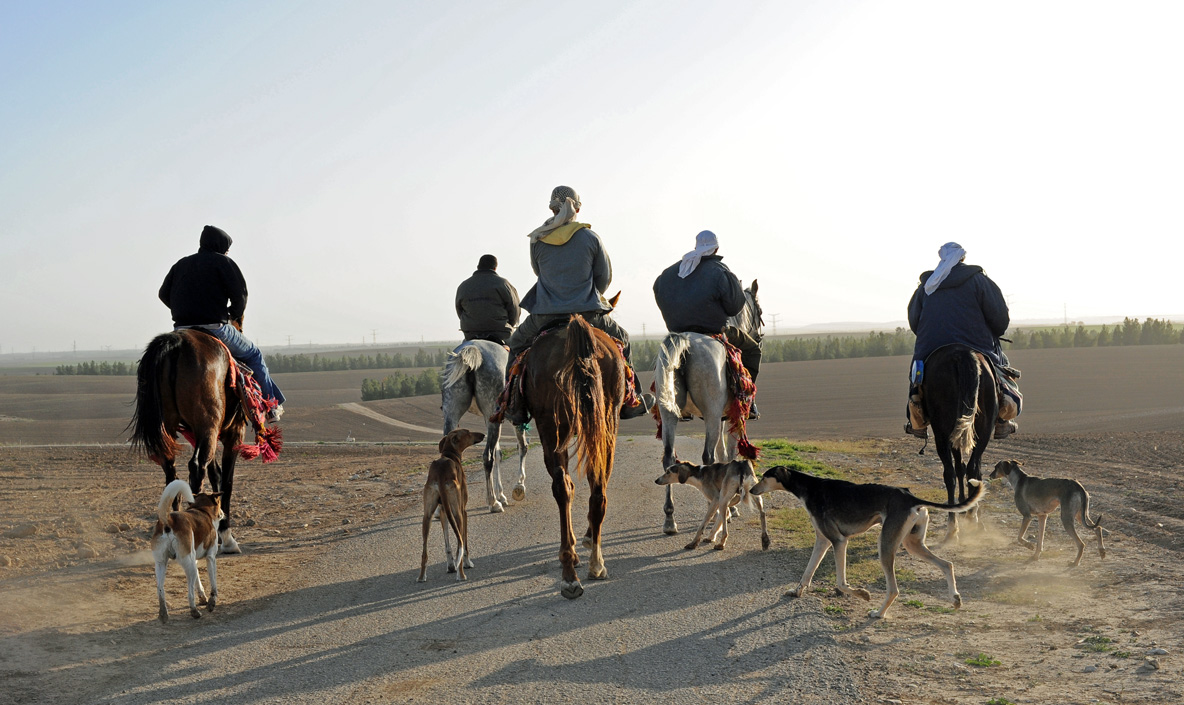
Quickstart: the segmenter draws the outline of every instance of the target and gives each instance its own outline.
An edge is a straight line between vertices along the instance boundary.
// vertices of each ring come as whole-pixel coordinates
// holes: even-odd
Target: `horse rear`
[[[588,523],[584,544],[591,549],[588,579],[607,579],[601,548],[601,529],[607,506],[607,484],[611,475],[620,410],[625,396],[626,364],[614,341],[606,334],[591,327],[581,316],[574,315],[564,330],[541,336],[533,345],[527,357],[524,388],[526,402],[535,420],[547,470],[552,479],[552,489],[560,514],[560,559],[562,566],[561,594],[568,599],[579,597],[584,592],[575,570],[578,565],[571,514],[574,484],[569,474],[569,446],[575,439],[580,471],[586,477],[590,488]]]
[[[983,354],[960,345],[951,345],[936,350],[925,362],[925,376],[922,382],[922,406],[931,424],[937,452],[943,464],[948,503],[967,500],[967,479],[982,480],[981,466],[982,456],[991,438],[998,409],[995,378],[991,363]],[[950,513],[946,541],[956,540],[958,535],[957,514]],[[978,508],[968,514],[972,521],[978,522]]]
[[[137,372],[137,390],[134,413],[130,425],[132,447],[145,453],[163,468],[166,485],[176,479],[176,459],[180,451],[176,436],[183,431],[193,435],[194,453],[188,464],[188,483],[195,494],[200,492],[207,473],[213,492],[222,492],[222,507],[225,514],[219,525],[223,554],[240,552],[230,532],[230,506],[237,446],[241,444],[246,421],[231,379],[232,361],[224,345],[210,334],[184,329],[156,336],[147,346]],[[213,461],[219,439],[223,444],[222,464]]]
[[[505,373],[508,362],[508,353],[503,346],[484,340],[465,341],[451,353],[441,377],[442,408],[444,413],[444,436],[459,427],[461,419],[466,412],[479,413],[486,421],[485,446],[483,461],[486,476],[487,502],[492,513],[502,512],[508,501],[503,491],[500,476],[500,439],[502,424],[490,421],[497,407],[498,397],[505,384]],[[518,479],[512,493],[515,501],[525,500],[525,461],[528,445],[524,429],[515,427],[518,449]]]

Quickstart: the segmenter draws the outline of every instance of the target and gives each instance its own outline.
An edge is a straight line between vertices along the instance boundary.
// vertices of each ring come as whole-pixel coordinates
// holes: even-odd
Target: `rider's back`
[[[920,283],[910,302],[908,310],[910,327],[917,336],[913,359],[923,359],[936,349],[948,344],[962,344],[996,358],[996,363],[1001,364],[998,338],[1004,335],[1010,322],[1008,307],[999,288],[983,271],[981,267],[958,263],[932,294],[925,294],[924,285],[932,272],[921,274]]]
[[[704,256],[696,268],[685,278],[678,277],[680,264],[676,263],[664,270],[655,282],[653,288],[656,301],[668,330],[672,332],[692,331],[716,334],[723,329],[729,317],[737,314],[743,309],[746,300],[738,279],[721,260],[719,255]]]

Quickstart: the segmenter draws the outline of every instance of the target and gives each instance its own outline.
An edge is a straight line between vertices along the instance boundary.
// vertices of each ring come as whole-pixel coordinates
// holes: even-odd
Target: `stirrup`
[[[904,426],[904,433],[914,436],[918,438],[928,440],[928,427],[917,429],[913,429],[910,419]]]
[[[996,422],[994,433],[994,440],[1001,440],[1018,431],[1018,424],[1013,420]]]
[[[647,413],[655,402],[654,396],[648,393],[639,396],[639,403],[633,406],[622,406],[620,414],[620,419],[629,419],[638,417]]]

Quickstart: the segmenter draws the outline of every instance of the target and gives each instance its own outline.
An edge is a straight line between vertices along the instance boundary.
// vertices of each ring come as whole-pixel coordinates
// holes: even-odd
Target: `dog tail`
[[[756,484],[757,480],[751,460],[745,459],[743,461],[746,466],[747,474],[742,477],[741,484],[741,503],[754,510],[756,509],[754,497],[749,490]]]
[[[972,479],[966,480],[974,489],[971,495],[965,501],[953,504],[949,504],[927,501],[910,494],[913,497],[915,506],[924,506],[937,508],[953,513],[963,513],[971,510],[985,497],[986,489],[986,484],[980,480]]]
[[[445,368],[441,376],[441,387],[451,387],[458,383],[468,372],[478,370],[482,365],[482,358],[481,351],[476,345],[465,345],[460,348],[459,352],[450,352]]]
[[[670,333],[663,340],[657,358],[655,370],[655,388],[657,396],[657,402],[661,408],[675,414],[681,413],[676,404],[675,383],[674,375],[682,363],[683,357],[690,345],[690,340],[684,333]]]
[[[183,501],[191,504],[194,503],[195,499],[187,482],[177,479],[167,485],[162,495],[157,508],[157,516],[162,525],[168,527],[168,517],[173,503],[179,495]]]
[[[1081,512],[1083,524],[1090,529],[1097,529],[1101,524],[1103,516],[1101,513],[1091,522],[1089,516],[1089,494],[1083,491],[1082,494],[1083,495]]]

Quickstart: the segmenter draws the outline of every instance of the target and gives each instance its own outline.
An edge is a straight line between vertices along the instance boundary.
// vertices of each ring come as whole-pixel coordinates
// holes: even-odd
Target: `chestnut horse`
[[[580,562],[576,552],[571,513],[574,484],[568,472],[569,448],[574,438],[579,461],[579,471],[585,475],[590,487],[588,526],[583,543],[591,550],[588,579],[607,579],[601,548],[601,529],[607,506],[606,492],[613,465],[620,410],[624,399],[627,373],[626,363],[616,343],[609,335],[592,327],[580,315],[573,315],[565,327],[540,336],[527,353],[523,382],[524,398],[534,420],[543,451],[544,463],[552,479],[552,491],[559,509],[562,576],[561,594],[570,600],[581,596],[584,590],[575,571]]]
[[[937,452],[943,464],[945,485],[950,505],[958,501],[967,500],[967,479],[982,481],[982,456],[992,435],[998,411],[995,377],[992,364],[985,355],[961,345],[947,345],[936,350],[925,360],[922,386],[922,406],[932,428]],[[956,540],[958,535],[957,515],[950,512],[945,542]],[[978,507],[968,514],[969,521],[978,522]]]
[[[241,553],[230,532],[231,498],[236,457],[247,421],[232,374],[234,367],[226,347],[212,335],[195,329],[183,329],[157,336],[148,345],[139,365],[135,411],[129,427],[133,429],[131,440],[133,447],[141,450],[164,469],[166,485],[176,479],[175,461],[180,450],[176,435],[184,429],[193,435],[194,453],[188,464],[188,482],[194,494],[200,492],[207,472],[213,492],[222,492],[221,505],[225,515],[218,528],[222,544],[221,553]],[[219,439],[223,443],[222,464],[213,461]]]

